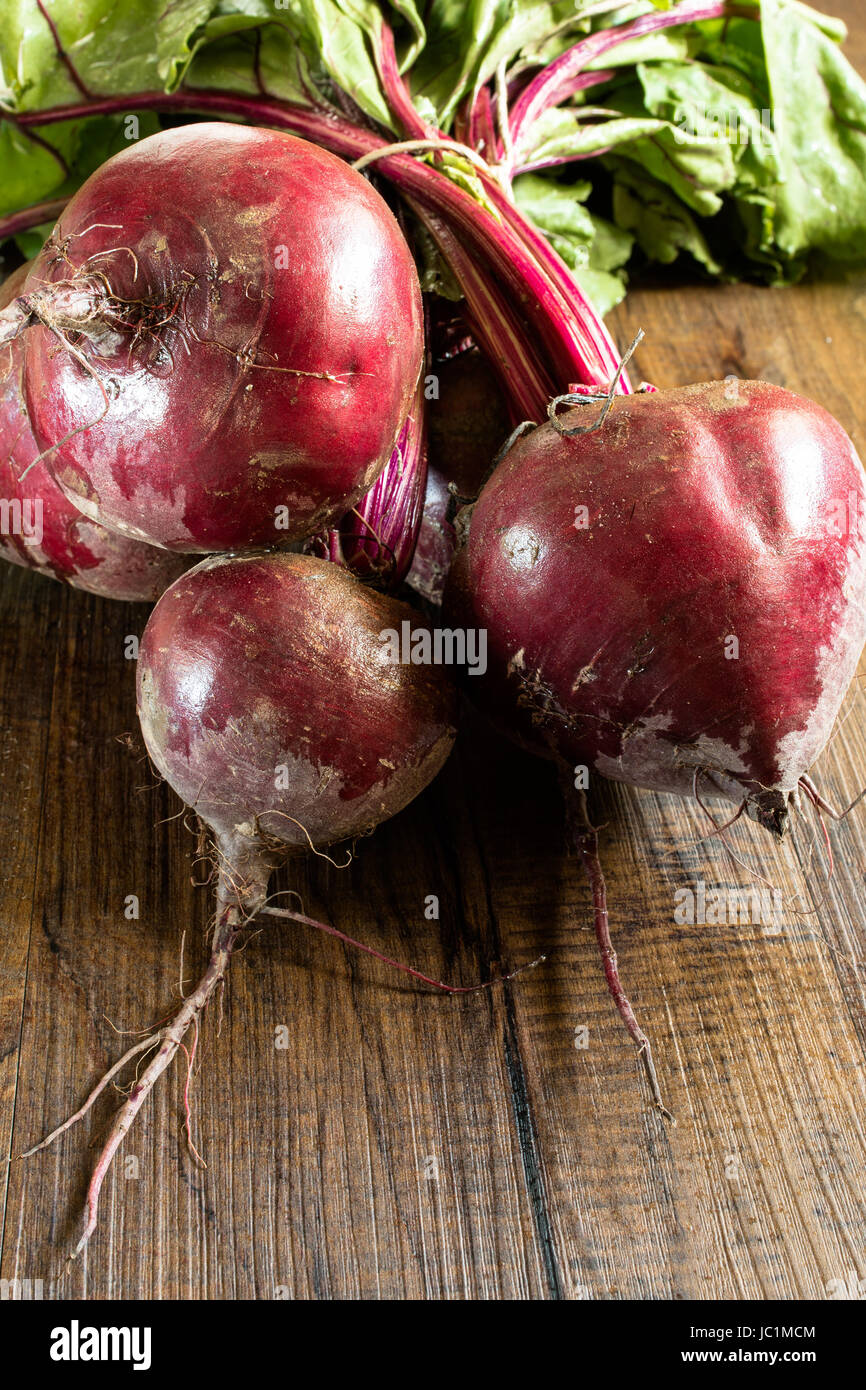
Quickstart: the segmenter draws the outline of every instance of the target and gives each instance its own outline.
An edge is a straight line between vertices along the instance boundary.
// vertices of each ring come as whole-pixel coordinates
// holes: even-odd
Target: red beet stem
[[[38,203],[0,218],[0,242],[43,224],[56,222],[68,202],[68,198],[57,198]]]
[[[810,776],[804,774],[799,780],[800,785],[814,805],[828,814],[835,820],[840,821],[846,818],[856,807],[866,795],[866,787],[859,793],[843,811],[839,811],[826,801],[820,793],[816,785]]]

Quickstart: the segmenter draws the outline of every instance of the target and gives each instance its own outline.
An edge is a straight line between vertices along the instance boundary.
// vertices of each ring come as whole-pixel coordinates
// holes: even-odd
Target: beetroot
[[[340,526],[309,538],[303,546],[304,552],[348,567],[356,576],[386,592],[397,592],[411,567],[422,524],[427,480],[427,414],[424,378],[420,376],[411,409],[400,431],[390,460],[370,490],[342,520]]]
[[[26,336],[26,394],[35,434],[59,485],[88,516],[126,534],[177,551],[205,552],[292,542],[328,525],[350,509],[383,469],[408,410],[422,361],[421,301],[414,263],[393,214],[366,180],[329,152],[278,131],[204,122],[155,134],[120,152],[95,172],[68,204],[28,279],[24,296],[1,317],[0,341],[32,324]]]
[[[465,559],[474,625],[487,626],[491,697],[534,748],[632,785],[690,795],[696,771],[707,793],[729,797],[777,835],[785,829],[790,800],[828,738],[866,637],[866,490],[862,468],[847,434],[823,408],[766,382],[714,383],[617,399],[606,423],[594,433],[568,438],[548,423],[517,442],[491,478],[474,509]],[[565,426],[585,422],[586,405],[561,417]]]
[[[363,835],[406,805],[433,777],[449,753],[455,730],[455,694],[444,667],[391,664],[379,633],[418,616],[407,606],[363,586],[340,567],[312,557],[278,553],[227,560],[218,556],[203,562],[170,588],[154,610],[142,638],[138,668],[139,717],[149,754],[160,772],[212,830],[220,857],[247,886],[238,897],[247,904],[263,891],[274,858]]]
[[[0,354],[0,497],[10,507],[0,538],[0,555],[11,562],[67,582],[74,587],[106,597],[136,601],[154,601],[183,570],[186,562],[180,557],[111,532],[83,516],[58,487],[42,461],[36,462],[40,451],[31,431],[22,391],[22,340],[13,340]],[[0,308],[19,292],[28,269],[25,265],[0,286]],[[20,517],[12,514],[16,503],[21,509]]]
[[[83,1115],[111,1079],[133,1058],[150,1053],[112,1127],[91,1177],[82,1247],[95,1227],[100,1189],[113,1157],[145,1099],[225,975],[234,943],[262,911],[320,927],[302,914],[265,905],[270,870],[288,856],[366,834],[413,799],[436,774],[450,752],[455,735],[456,695],[446,667],[392,664],[382,633],[418,616],[408,606],[365,587],[342,567],[307,556],[275,551],[266,555],[209,558],[180,578],[157,603],[142,636],[138,668],[138,706],[144,740],[153,763],[212,832],[217,883],[217,911],[208,968],[171,1020],[131,1047],[73,1116],[37,1147],[42,1148]]]
[[[468,543],[455,564],[448,597],[450,620],[488,629],[488,675],[468,682],[469,692],[526,745],[560,763],[573,802],[580,768],[642,788],[728,798],[779,837],[800,790],[816,800],[808,769],[825,746],[866,637],[866,489],[863,471],[848,435],[824,409],[772,384],[728,381],[617,399],[602,427],[570,437],[561,430],[584,429],[597,418],[598,405],[582,405],[518,440],[497,468],[472,511]],[[577,837],[593,882],[596,925],[611,990],[651,1069],[649,1049],[618,983],[593,829],[582,816]]]
[[[454,500],[450,491],[448,480],[439,469],[428,463],[422,514],[411,566],[405,580],[420,595],[434,605],[440,604],[457,543],[456,534],[451,517],[454,510]]]

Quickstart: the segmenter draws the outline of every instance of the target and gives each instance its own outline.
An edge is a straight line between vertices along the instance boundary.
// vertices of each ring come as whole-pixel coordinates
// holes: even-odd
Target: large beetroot
[[[582,433],[597,417],[598,405],[582,405],[518,440],[495,471],[472,511],[468,542],[455,567],[450,590],[451,615],[488,632],[488,673],[468,684],[472,694],[528,746],[559,761],[571,788],[587,785],[580,768],[633,785],[677,793],[727,797],[779,837],[785,832],[791,804],[801,790],[816,799],[807,771],[827,742],[866,637],[866,482],[853,445],[841,426],[821,407],[768,383],[727,381],[617,399],[602,427]],[[597,928],[610,984],[630,1029],[649,1057],[648,1046],[621,991],[611,948],[594,834],[585,821],[578,837],[593,879]]]
[[[706,793],[727,795],[777,834],[785,829],[790,799],[827,740],[866,637],[866,487],[863,471],[848,435],[823,408],[765,382],[716,383],[617,399],[606,423],[597,431],[568,438],[549,422],[516,443],[497,469],[474,508],[464,562],[474,622],[488,629],[489,691],[533,747],[632,785],[690,794],[697,774]],[[561,417],[560,428],[587,423],[588,404]]]
[[[60,485],[86,514],[125,534],[179,551],[208,552],[290,542],[326,526],[347,511],[383,469],[408,410],[423,358],[420,293],[412,257],[392,213],[367,181],[335,156],[291,135],[230,124],[204,123],[154,134],[107,161],[69,202],[15,305],[0,315],[0,340],[26,328],[26,394],[35,434]]]
[[[43,460],[31,429],[22,391],[23,342],[16,338],[0,354],[0,505],[3,509],[0,554],[9,561],[69,583],[73,587],[106,597],[136,601],[154,601],[181,572],[186,564],[183,558],[113,532],[84,516],[56,485]],[[23,267],[0,286],[0,307],[11,301],[22,286],[28,267]]]

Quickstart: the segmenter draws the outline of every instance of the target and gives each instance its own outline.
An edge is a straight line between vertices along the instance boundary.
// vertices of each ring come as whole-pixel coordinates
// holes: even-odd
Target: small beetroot
[[[138,667],[138,707],[145,743],[157,769],[212,830],[220,856],[236,880],[248,881],[252,899],[264,889],[273,859],[363,835],[411,801],[435,775],[450,750],[455,732],[455,693],[447,668],[392,663],[380,634],[418,616],[409,607],[362,585],[341,567],[309,556],[274,554],[205,560],[169,589],[151,615],[142,639]]]
[[[394,663],[382,634],[418,617],[408,606],[365,587],[344,568],[309,556],[273,551],[266,555],[209,558],[181,577],[158,602],[142,635],[138,667],[138,705],[143,736],[153,763],[208,828],[213,838],[217,907],[208,968],[171,1020],[131,1047],[100,1082],[79,1110],[36,1148],[42,1148],[83,1116],[110,1080],[134,1058],[148,1054],[97,1160],[88,1192],[86,1225],[79,1251],[96,1225],[100,1189],[113,1157],[146,1098],[226,974],[234,945],[258,913],[268,912],[343,935],[298,913],[265,905],[270,871],[287,857],[365,835],[412,800],[437,773],[450,752],[456,732],[456,694],[447,668]]]

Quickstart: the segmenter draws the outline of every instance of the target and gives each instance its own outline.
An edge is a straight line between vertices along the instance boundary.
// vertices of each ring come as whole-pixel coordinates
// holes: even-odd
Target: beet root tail
[[[190,1028],[198,1029],[199,1017],[225,978],[235,944],[265,896],[267,870],[263,863],[261,882],[239,883],[224,869],[220,876],[217,898],[217,910],[208,965],[195,987],[167,1021],[132,1046],[102,1077],[79,1108],[44,1139],[21,1156],[26,1158],[47,1147],[84,1117],[104,1090],[134,1058],[152,1054],[141,1074],[137,1075],[124,1103],[116,1114],[93,1169],[87,1193],[83,1234],[69,1257],[74,1260],[86,1246],[97,1225],[101,1189],[117,1152],[152,1090],[179,1050],[184,1050],[191,1065],[192,1056],[183,1041]],[[185,1097],[188,1136],[192,1152],[198,1157],[189,1135],[188,1082]]]
[[[675,1125],[676,1121],[664,1102],[654,1063],[650,1041],[640,1026],[620,980],[617,958],[610,935],[605,880],[598,852],[598,832],[589,822],[584,804],[577,818],[576,837],[591,888],[595,931],[608,988],[628,1032],[638,1048],[656,1108],[666,1120]]]
[[[99,1154],[91,1176],[86,1198],[84,1231],[70,1258],[75,1259],[86,1246],[97,1225],[100,1193],[116,1153],[148,1096],[181,1047],[186,1033],[197,1020],[226,975],[232,951],[243,924],[239,908],[225,902],[221,897],[211,944],[211,955],[206,971],[170,1021],[151,1037],[152,1046],[158,1045],[156,1052],[141,1075],[137,1077],[127,1099],[115,1117],[108,1136]]]

